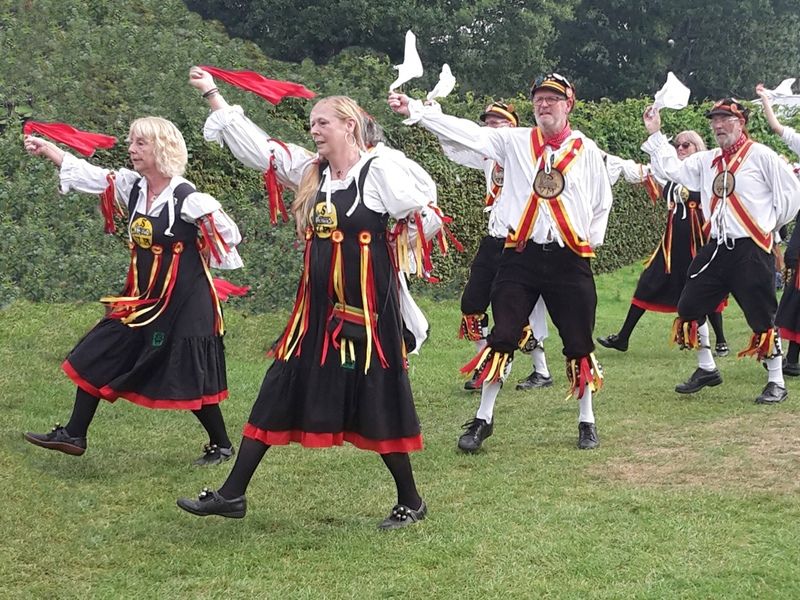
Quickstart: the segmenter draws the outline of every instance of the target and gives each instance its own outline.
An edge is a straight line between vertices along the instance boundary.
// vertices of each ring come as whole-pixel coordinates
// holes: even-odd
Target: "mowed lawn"
[[[232,463],[202,470],[190,465],[205,441],[198,423],[187,413],[146,410],[123,401],[102,405],[89,433],[89,451],[80,459],[37,448],[22,441],[23,430],[45,431],[56,421],[67,422],[75,390],[59,369],[66,352],[102,314],[99,304],[57,305],[12,304],[0,311],[0,400],[3,409],[0,477],[2,482],[0,598],[743,598],[799,598],[800,590],[800,381],[789,380],[790,399],[781,405],[763,407],[752,402],[765,383],[765,372],[753,359],[737,360],[734,352],[747,344],[749,332],[734,302],[724,316],[732,356],[719,361],[725,384],[686,397],[672,391],[696,367],[693,355],[668,347],[671,315],[645,314],[626,354],[598,348],[607,381],[595,404],[601,447],[593,453],[576,450],[577,402],[565,399],[567,389],[557,332],[545,343],[556,386],[543,391],[517,392],[508,384],[497,401],[495,432],[478,455],[461,455],[455,447],[461,424],[473,416],[479,397],[464,392],[458,369],[472,356],[471,346],[457,339],[458,303],[425,299],[420,302],[431,322],[431,338],[409,368],[427,448],[412,457],[420,489],[429,506],[429,518],[415,527],[390,533],[375,529],[394,503],[394,485],[378,456],[349,447],[318,450],[276,446],[268,452],[248,491],[249,512],[245,520],[199,519],[177,509],[175,499],[221,483]],[[253,317],[229,307],[227,345],[231,398],[222,405],[233,438],[238,438],[269,361],[263,354],[282,326],[287,312]],[[635,266],[599,278],[598,336],[618,331],[640,270]],[[509,384],[529,373],[528,358],[519,354]]]

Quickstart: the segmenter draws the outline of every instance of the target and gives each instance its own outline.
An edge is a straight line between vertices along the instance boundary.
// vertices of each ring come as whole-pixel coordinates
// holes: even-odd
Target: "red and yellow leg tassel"
[[[487,321],[487,317],[485,313],[478,314],[462,315],[461,326],[460,325],[459,339],[463,339],[465,338],[470,341],[476,342],[485,338],[483,331]]]
[[[566,359],[566,372],[570,387],[567,397],[581,398],[584,394],[587,387],[593,392],[599,392],[603,386],[603,371],[594,354],[592,353],[587,356],[582,357],[578,359]]]
[[[700,344],[698,334],[698,325],[697,321],[685,321],[678,317],[674,320],[670,340],[671,345],[677,344],[680,349],[700,349]]]
[[[779,336],[774,328],[761,333],[754,333],[747,348],[737,354],[738,359],[747,356],[753,356],[760,361],[773,358],[782,354]]]
[[[503,382],[510,371],[513,359],[513,355],[509,353],[497,351],[488,346],[483,349],[470,361],[459,370],[464,374],[470,374],[474,371],[478,372],[478,377],[475,382],[476,386],[480,386],[485,382]]]

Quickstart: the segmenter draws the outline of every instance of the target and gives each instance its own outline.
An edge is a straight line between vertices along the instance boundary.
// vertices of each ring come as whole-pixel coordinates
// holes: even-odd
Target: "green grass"
[[[67,420],[75,389],[58,368],[64,355],[100,314],[100,305],[11,305],[0,312],[0,402],[3,412],[0,476],[4,501],[0,521],[4,544],[0,566],[0,598],[201,598],[800,598],[800,493],[798,437],[800,386],[789,380],[790,401],[766,408],[752,403],[766,379],[756,361],[719,360],[725,384],[687,397],[672,391],[694,368],[694,357],[666,345],[672,316],[647,313],[624,354],[599,348],[607,382],[595,405],[602,447],[592,453],[575,450],[577,403],[565,400],[566,385],[557,333],[552,329],[547,351],[556,386],[528,394],[507,386],[498,399],[495,433],[478,456],[459,455],[454,446],[462,423],[473,415],[479,399],[462,391],[458,368],[472,355],[469,346],[457,339],[458,303],[421,301],[432,325],[432,337],[420,356],[412,357],[411,376],[427,449],[412,456],[419,486],[430,508],[429,518],[418,526],[395,532],[378,532],[374,527],[394,503],[394,487],[378,456],[349,447],[312,451],[295,446],[270,449],[248,491],[249,513],[245,520],[199,519],[177,510],[174,499],[222,482],[230,465],[202,470],[190,466],[205,439],[191,414],[144,410],[123,401],[102,404],[90,432],[88,452],[79,459],[35,448],[22,441],[21,430],[45,430],[56,420]],[[263,353],[282,325],[287,313],[252,317],[229,310],[227,344],[231,398],[222,406],[232,434],[241,430],[268,363]],[[624,316],[639,271],[637,265],[599,278],[598,336],[616,331]],[[737,305],[725,312],[728,341],[734,350],[745,346],[749,335]],[[523,378],[528,372],[527,358],[519,356],[511,379]]]

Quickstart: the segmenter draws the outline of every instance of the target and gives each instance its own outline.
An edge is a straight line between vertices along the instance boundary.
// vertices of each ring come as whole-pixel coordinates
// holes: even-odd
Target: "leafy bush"
[[[95,197],[57,193],[57,171],[46,161],[25,156],[21,147],[21,119],[31,114],[35,120],[67,122],[81,128],[112,134],[121,140],[114,149],[98,152],[92,162],[109,166],[125,166],[127,124],[136,117],[148,114],[166,116],[184,132],[191,159],[187,177],[200,189],[215,195],[238,223],[246,239],[240,248],[246,268],[226,275],[238,284],[250,284],[255,292],[241,302],[256,312],[292,302],[301,263],[290,226],[274,228],[269,225],[260,174],[239,165],[228,152],[201,139],[206,106],[186,81],[189,68],[193,63],[252,69],[274,78],[300,81],[322,95],[349,93],[385,126],[389,141],[427,168],[439,185],[439,206],[457,219],[452,230],[468,249],[463,255],[453,252],[436,260],[442,282],[434,287],[415,283],[416,288],[438,295],[457,295],[463,283],[475,248],[487,225],[482,206],[483,188],[482,173],[461,168],[443,157],[433,136],[417,128],[403,126],[385,105],[386,86],[395,76],[386,58],[371,53],[343,52],[325,66],[282,63],[268,59],[253,44],[228,38],[217,23],[203,21],[177,0],[140,0],[128,4],[105,0],[42,0],[0,9],[0,46],[5,51],[0,67],[0,99],[7,110],[0,120],[0,234],[4,250],[0,257],[0,306],[17,297],[40,301],[91,300],[122,288],[128,256],[121,222],[116,235],[104,236]],[[605,245],[600,249],[595,266],[600,272],[639,260],[651,252],[662,232],[664,214],[650,205],[642,189],[622,183],[615,188],[615,201]],[[639,147],[645,136],[640,117],[646,101],[630,100],[619,103],[578,104],[572,122],[611,153],[644,160]],[[275,137],[308,146],[307,123],[312,103],[291,98],[274,107],[253,96],[226,86],[223,93],[231,102],[240,103],[253,120]],[[692,127],[709,137],[702,107],[664,114],[666,132]],[[475,119],[489,99],[465,93],[445,99],[444,108],[450,113]],[[781,146],[774,136],[768,136],[762,117],[755,116],[751,128],[757,138]],[[531,122],[530,104],[522,97],[514,99],[524,122]]]

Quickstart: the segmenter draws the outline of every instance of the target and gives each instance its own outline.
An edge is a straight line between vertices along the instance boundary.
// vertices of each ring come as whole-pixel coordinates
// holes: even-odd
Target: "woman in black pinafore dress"
[[[227,397],[226,369],[222,336],[224,330],[220,305],[201,248],[204,244],[215,267],[234,268],[241,263],[234,247],[241,239],[237,228],[211,196],[198,193],[181,175],[186,163],[186,151],[181,134],[171,122],[152,117],[136,120],[131,126],[129,151],[135,170],[122,169],[113,175],[116,200],[127,207],[131,260],[125,288],[119,296],[103,298],[108,314],[83,337],[69,354],[61,367],[78,388],[72,415],[66,426],[56,425],[49,434],[25,433],[25,439],[36,445],[74,455],[82,455],[86,448],[86,433],[101,399],[113,402],[120,397],[147,408],[191,410],[209,434],[209,441],[196,465],[219,464],[234,454],[218,404]],[[60,166],[62,188],[90,192],[104,191],[111,173],[62,151],[43,139],[28,137],[25,143],[30,153],[45,156]]]
[[[177,505],[192,514],[242,518],[246,512],[245,491],[268,447],[296,442],[308,447],[328,447],[348,442],[359,448],[379,453],[396,482],[398,502],[379,527],[388,530],[418,522],[428,511],[417,490],[408,453],[422,448],[422,440],[407,373],[397,260],[387,238],[388,215],[402,220],[413,215],[424,222],[426,205],[407,192],[415,186],[398,163],[386,156],[364,153],[362,112],[356,103],[345,97],[322,98],[311,111],[311,135],[317,146],[320,160],[314,161],[299,147],[276,144],[243,116],[239,107],[230,107],[217,92],[211,75],[195,66],[190,73],[191,83],[206,95],[213,112],[206,124],[206,138],[224,142],[244,164],[263,164],[263,168],[273,168],[268,157],[278,155],[281,178],[298,189],[295,214],[305,231],[304,268],[289,323],[273,349],[275,360],[267,372],[249,418],[234,468],[218,491],[204,489],[197,499],[180,498]],[[305,160],[301,182],[291,180],[292,165]],[[262,143],[261,157],[251,150]]]

